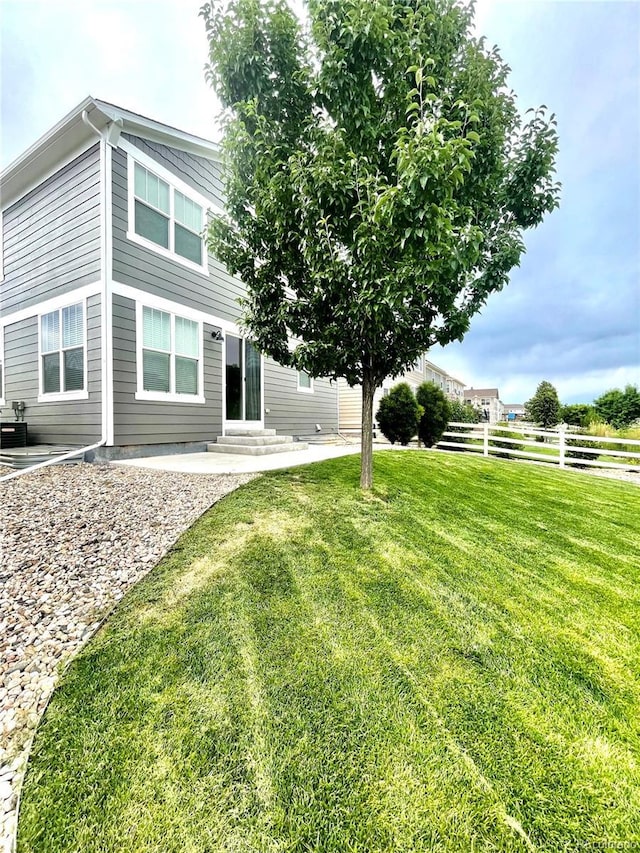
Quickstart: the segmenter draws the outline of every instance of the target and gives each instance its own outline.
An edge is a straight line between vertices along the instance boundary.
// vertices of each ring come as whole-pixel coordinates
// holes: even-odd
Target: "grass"
[[[224,499],[189,531],[158,567],[126,597],[104,629],[90,642],[62,679],[37,734],[23,792],[18,851],[205,853],[480,851],[566,851],[609,842],[640,843],[640,490],[628,484],[496,460],[451,454],[387,451],[375,456],[375,491],[365,496],[357,488],[359,458],[351,457],[264,476]]]

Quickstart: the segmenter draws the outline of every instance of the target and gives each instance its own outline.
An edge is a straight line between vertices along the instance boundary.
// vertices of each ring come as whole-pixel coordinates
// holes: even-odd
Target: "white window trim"
[[[314,382],[313,377],[309,376],[310,381],[310,385],[308,388],[300,385],[300,373],[304,372],[310,375],[305,371],[297,371],[297,391],[300,393],[314,394]]]
[[[121,140],[120,147],[127,152],[128,212],[127,239],[179,264],[208,277],[208,252],[205,237],[202,238],[202,264],[198,264],[175,252],[173,248],[175,236],[174,191],[176,190],[202,208],[203,214],[202,230],[204,231],[209,210],[215,209],[218,213],[222,212],[206,198],[198,193],[160,164],[125,140]],[[136,162],[169,185],[169,248],[167,249],[140,235],[135,232],[135,178],[134,171]]]
[[[243,364],[245,368],[244,380],[246,376],[246,363],[245,359],[247,338],[240,328],[236,326],[236,330],[228,329],[224,339],[222,355],[222,389],[223,411],[223,435],[227,435],[227,430],[241,428],[248,429],[264,429],[265,415],[269,410],[265,408],[265,399],[264,395],[265,385],[265,363],[264,356],[260,354],[261,381],[260,385],[261,403],[261,420],[227,420],[227,387],[226,372],[227,334],[240,339],[243,353]],[[246,414],[246,396],[243,394],[243,414]]]
[[[39,391],[37,399],[37,403],[60,402],[84,400],[89,398],[88,387],[87,325],[88,321],[87,310],[87,298],[80,299],[68,299],[62,304],[48,310],[42,310],[42,306],[39,306],[39,311],[37,315],[38,333],[38,363]],[[83,370],[83,378],[84,390],[64,391],[45,393],[43,389],[42,348],[42,326],[41,321],[43,316],[56,311],[61,315],[62,310],[77,304],[82,304],[83,310],[83,340],[82,344],[84,357]],[[62,382],[64,359],[60,359],[60,377]],[[62,323],[60,323],[60,335],[62,341]],[[62,345],[57,351],[62,352]]]
[[[187,309],[183,314],[179,309],[169,311],[165,308],[157,306],[152,300],[136,301],[136,351],[137,385],[135,400],[155,402],[170,402],[201,405],[206,403],[203,384],[204,378],[204,361],[203,328],[201,320],[190,315]],[[170,314],[171,334],[170,367],[170,387],[175,389],[175,320],[176,316],[196,322],[198,326],[198,339],[199,343],[198,360],[198,395],[182,394],[171,391],[167,393],[143,390],[143,311],[144,307],[157,309]]]

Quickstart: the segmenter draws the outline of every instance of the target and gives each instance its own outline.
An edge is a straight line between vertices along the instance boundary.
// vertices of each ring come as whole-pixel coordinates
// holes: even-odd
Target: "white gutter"
[[[107,380],[107,370],[108,338],[109,330],[107,316],[108,303],[110,296],[108,285],[109,273],[106,260],[109,249],[108,242],[109,233],[108,208],[106,201],[107,193],[107,181],[110,177],[107,166],[106,147],[107,143],[117,146],[122,126],[121,120],[113,122],[102,132],[90,121],[87,110],[83,109],[81,118],[84,124],[96,133],[100,139],[101,181],[102,185],[101,196],[102,209],[101,214],[101,282],[102,286],[101,301],[101,308],[102,400],[102,422],[101,439],[97,442],[87,446],[69,451],[63,454],[4,476],[0,478],[0,484],[34,471],[90,452],[106,444],[109,436],[109,404],[111,389]]]

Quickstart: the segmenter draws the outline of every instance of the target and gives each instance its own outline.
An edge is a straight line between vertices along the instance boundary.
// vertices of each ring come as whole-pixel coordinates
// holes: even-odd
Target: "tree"
[[[545,429],[557,425],[560,419],[560,404],[557,392],[554,386],[550,383],[546,381],[542,381],[539,385],[533,397],[525,403],[525,410],[527,418],[535,423]]]
[[[458,400],[450,401],[450,421],[466,423],[479,423],[480,419],[480,414],[472,405],[462,403]]]
[[[609,390],[594,401],[594,407],[597,415],[604,421],[616,429],[621,429],[627,426],[640,417],[640,393],[637,386],[627,385],[624,392],[618,389]]]
[[[572,404],[568,405],[562,405],[560,411],[560,420],[567,424],[586,428],[595,419],[595,411],[593,406],[586,404]]]
[[[398,442],[405,446],[416,435],[422,411],[410,386],[406,383],[399,383],[390,390],[388,395],[382,398],[376,416],[379,428],[385,437],[393,444]]]
[[[522,118],[507,84],[508,67],[498,53],[471,35],[473,8],[455,0],[308,0],[309,26],[305,33],[284,0],[211,0],[202,9],[209,42],[208,77],[225,109],[223,145],[227,216],[214,216],[209,229],[209,248],[247,287],[242,323],[258,348],[281,363],[316,376],[343,377],[351,386],[362,385],[362,487],[371,488],[373,396],[385,377],[399,375],[432,345],[462,338],[472,318],[492,292],[502,289],[524,250],[522,231],[538,224],[558,203],[559,185],[552,180],[557,143],[555,118],[543,107]]]
[[[441,437],[450,419],[450,404],[441,388],[432,382],[423,382],[416,391],[416,400],[423,410],[418,426],[418,436],[427,448],[436,444]]]

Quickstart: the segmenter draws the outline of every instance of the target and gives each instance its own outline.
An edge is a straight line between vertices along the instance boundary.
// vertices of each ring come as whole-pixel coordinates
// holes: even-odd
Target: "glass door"
[[[262,428],[262,362],[260,354],[249,340],[227,334],[225,338],[225,425],[231,427]]]

